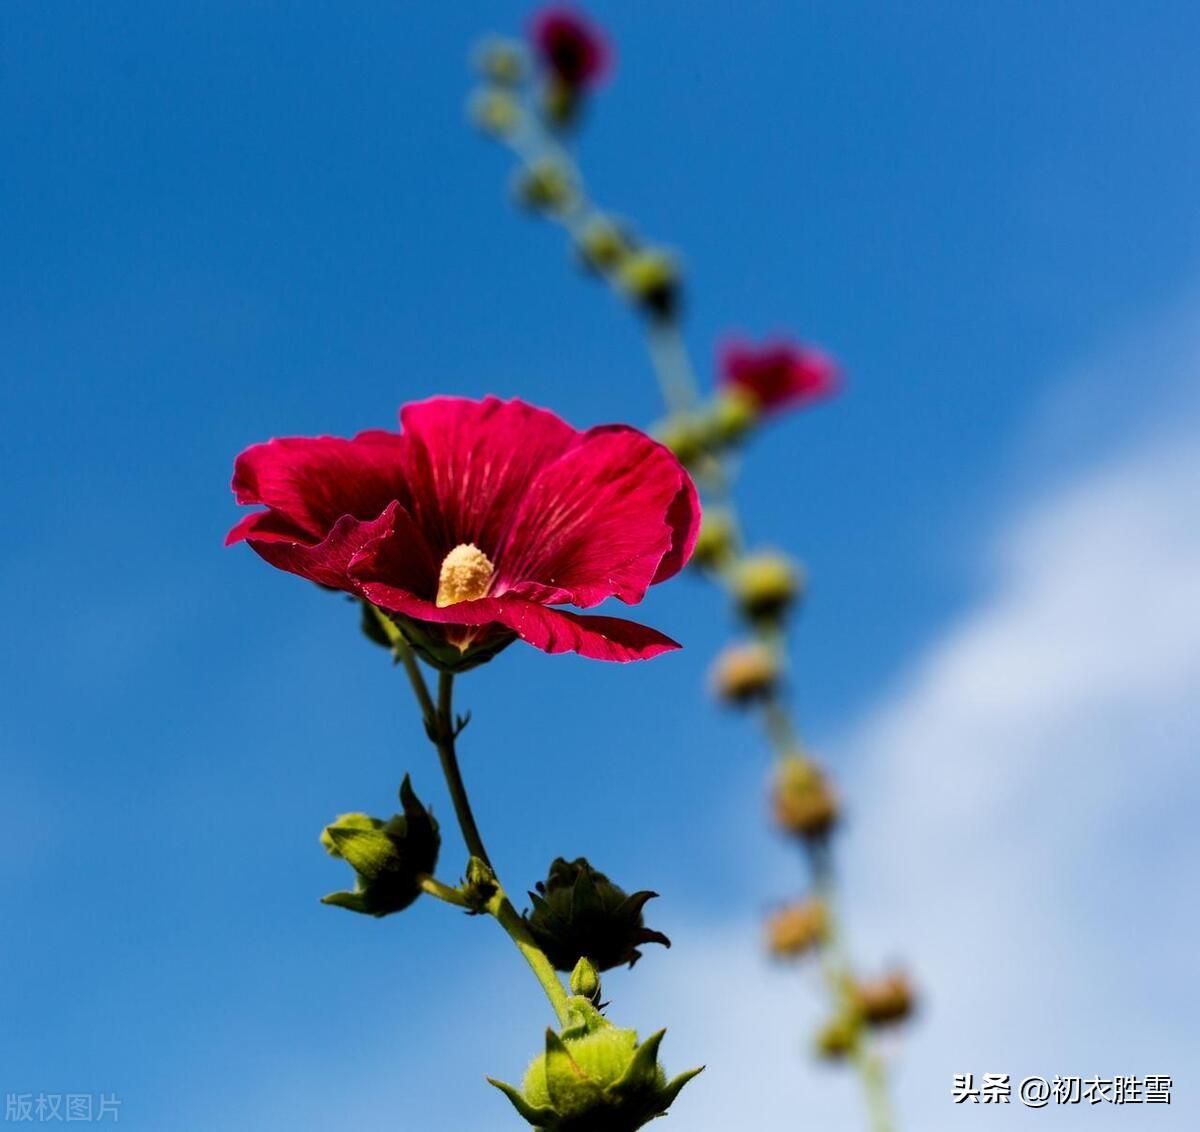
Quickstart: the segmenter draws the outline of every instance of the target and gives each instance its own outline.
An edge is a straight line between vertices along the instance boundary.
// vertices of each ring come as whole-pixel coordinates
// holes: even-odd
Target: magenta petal
[[[365,520],[377,518],[391,501],[407,501],[401,436],[376,429],[349,439],[332,437],[302,438],[279,438],[247,448],[236,460],[232,487],[240,504],[265,504],[315,539],[322,539],[343,515]]]
[[[649,658],[680,647],[677,642],[653,629],[630,621],[603,616],[584,616],[542,606],[531,601],[510,596],[463,602],[441,608],[385,582],[360,581],[362,592],[375,605],[418,621],[449,625],[474,626],[504,625],[528,643],[549,653],[572,651],[589,658],[622,662]]]
[[[406,512],[397,503],[393,503],[376,519],[365,522],[346,516],[338,520],[326,538],[315,544],[273,538],[261,540],[251,534],[248,538],[249,545],[270,564],[318,583],[358,594],[359,587],[349,572],[351,561],[368,553],[372,546],[386,539],[394,544],[407,540],[411,550],[408,563],[428,561],[428,552],[421,537]]]
[[[678,571],[691,551],[699,521],[699,504],[689,478],[672,452],[638,431],[622,426],[604,426],[587,431],[570,451],[544,469],[533,482],[521,504],[497,566],[504,591],[527,579],[571,593],[571,602],[586,609],[613,595],[630,604],[642,600],[649,585]]]
[[[685,471],[682,476],[683,484],[667,512],[667,521],[673,532],[672,545],[659,565],[652,582],[656,584],[675,575],[685,566],[692,555],[701,525],[702,511],[698,493],[690,476]]]
[[[493,559],[514,511],[539,468],[561,455],[578,433],[554,414],[516,400],[505,402],[491,396],[480,401],[451,397],[437,397],[404,406],[401,412],[406,465],[413,517],[426,533],[433,551],[440,556],[462,543],[473,543]]]
[[[756,345],[739,339],[727,341],[722,349],[720,361],[721,379],[725,386],[744,391],[753,397],[763,411],[770,412],[805,406],[836,393],[841,383],[840,369],[834,360],[816,348],[783,340]]]
[[[226,535],[225,545],[229,546],[244,540],[255,539],[263,541],[283,541],[307,543],[311,541],[311,537],[286,518],[272,511],[259,511],[244,516]]]
[[[654,629],[628,620],[596,615],[580,615],[523,602],[519,607],[514,604],[504,623],[528,643],[548,653],[572,651],[588,658],[615,662],[649,659],[680,647],[678,643]]]

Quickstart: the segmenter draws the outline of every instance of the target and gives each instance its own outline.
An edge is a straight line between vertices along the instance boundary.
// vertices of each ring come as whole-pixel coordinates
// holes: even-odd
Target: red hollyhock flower
[[[581,89],[593,86],[606,76],[610,67],[611,51],[602,33],[579,13],[567,7],[550,7],[539,12],[534,18],[531,31],[532,42],[541,61],[568,88]]]
[[[735,339],[723,347],[720,363],[720,380],[726,389],[747,394],[761,411],[768,412],[805,406],[836,393],[841,383],[840,369],[832,359],[815,348],[785,341],[769,342],[759,346]]]
[[[237,458],[232,487],[240,504],[264,504],[269,509],[248,515],[230,531],[226,544],[244,540],[271,565],[362,598],[389,612],[414,646],[440,667],[459,669],[481,662],[518,637],[550,653],[572,651],[597,659],[620,661],[649,658],[679,645],[651,628],[608,616],[584,616],[551,607],[566,604],[588,609],[613,596],[627,603],[640,602],[649,586],[677,574],[692,552],[701,515],[696,491],[686,472],[667,449],[631,427],[610,425],[579,432],[548,411],[514,400],[437,397],[401,408],[402,432],[368,431],[346,440],[332,437],[276,439],[249,448]]]

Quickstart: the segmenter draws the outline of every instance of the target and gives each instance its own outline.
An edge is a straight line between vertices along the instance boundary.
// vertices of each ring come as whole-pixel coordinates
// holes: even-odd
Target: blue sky
[[[117,1092],[129,1127],[186,1130],[322,1127],[348,1112],[361,1127],[484,1128],[508,1117],[482,1075],[518,1076],[547,1019],[537,991],[496,931],[424,902],[403,917],[369,923],[315,902],[346,879],[315,843],[321,825],[346,809],[385,810],[404,770],[445,817],[448,807],[400,679],[356,634],[350,608],[220,542],[236,514],[226,486],[235,452],[272,434],[341,433],[391,423],[398,403],[437,392],[521,394],[579,423],[654,420],[657,397],[635,326],[605,292],[571,272],[558,234],[512,212],[505,199],[508,159],[464,125],[468,49],[482,32],[520,28],[528,10],[518,5],[110,4],[8,5],[0,20],[0,127],[8,159],[0,187],[0,338],[10,532],[0,556],[8,602],[0,731],[4,828],[0,1092]],[[628,4],[595,6],[619,46],[616,80],[597,101],[581,150],[597,198],[684,253],[692,282],[688,336],[703,365],[726,330],[795,332],[836,352],[850,375],[847,396],[763,435],[746,463],[742,494],[751,531],[803,554],[814,579],[795,663],[808,729],[851,784],[850,905],[866,962],[902,955],[931,994],[925,1023],[893,1052],[907,1128],[969,1127],[947,1099],[952,1072],[1177,1073],[1196,1062],[1188,947],[1198,927],[1175,891],[1197,866],[1194,693],[1200,644],[1195,578],[1197,315],[1200,19],[1188,4]],[[642,613],[688,647],[652,664],[617,668],[515,648],[463,684],[466,769],[494,855],[518,892],[558,853],[587,853],[624,884],[661,891],[652,920],[677,942],[609,985],[615,1015],[670,1033],[667,1065],[709,1060],[681,1128],[728,1127],[744,1087],[744,1028],[765,1034],[758,1127],[784,1127],[783,1108],[852,1127],[857,1111],[845,1083],[805,1067],[798,1036],[812,1022],[811,979],[765,971],[757,956],[757,916],[796,881],[790,860],[760,827],[764,755],[745,728],[699,701],[703,667],[730,629],[711,594],[685,578],[655,593]],[[1093,1128],[1127,1114],[1060,1113],[1056,1126]],[[696,1005],[698,984],[742,1030]]]

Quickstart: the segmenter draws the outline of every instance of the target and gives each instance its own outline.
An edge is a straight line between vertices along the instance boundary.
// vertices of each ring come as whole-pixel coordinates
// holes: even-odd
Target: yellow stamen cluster
[[[486,554],[473,544],[459,544],[447,554],[441,565],[436,605],[441,608],[462,602],[486,597],[494,575],[494,566]]]

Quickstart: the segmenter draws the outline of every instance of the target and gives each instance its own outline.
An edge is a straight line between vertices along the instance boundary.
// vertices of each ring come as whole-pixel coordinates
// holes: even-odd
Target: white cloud
[[[925,651],[842,745],[858,771],[849,789],[856,819],[844,846],[853,938],[877,945],[863,957],[876,965],[897,954],[909,957],[930,1005],[896,1056],[902,1128],[923,1132],[976,1126],[983,1116],[951,1105],[948,1092],[954,1072],[1070,1075],[1173,1073],[1178,1081],[1173,1109],[1152,1113],[1176,1128],[1197,1111],[1190,1071],[1200,1061],[1194,948],[1200,918],[1193,906],[1200,843],[1200,422],[1190,407],[1063,484],[1044,490],[1000,526],[987,555],[993,579],[987,595]],[[672,1020],[680,1039],[664,1047],[672,1066],[703,1055],[714,1068],[680,1101],[679,1122],[691,1131],[865,1126],[846,1083],[800,1063],[796,1035],[813,1020],[796,980],[762,967],[754,935],[698,932],[679,942],[646,1011]],[[1141,1126],[1148,1117],[1106,1106],[1037,1112],[1016,1105],[986,1115],[991,1130],[1051,1121],[1058,1130]]]

